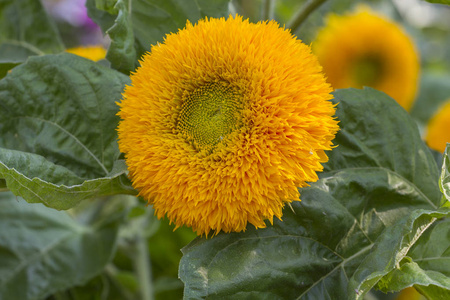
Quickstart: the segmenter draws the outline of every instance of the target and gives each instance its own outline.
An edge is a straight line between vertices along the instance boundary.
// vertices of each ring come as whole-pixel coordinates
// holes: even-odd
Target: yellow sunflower
[[[98,61],[105,58],[106,56],[106,48],[105,50],[103,46],[79,46],[81,47],[70,48],[66,49],[66,52],[74,54],[94,61]]]
[[[119,115],[122,119],[118,128],[120,150],[124,153],[133,185],[154,208],[158,218],[165,216],[177,226],[187,225],[200,235],[204,234],[245,230],[248,222],[259,228],[265,227],[265,220],[273,221],[273,215],[281,219],[283,204],[300,199],[298,188],[318,179],[316,172],[323,169],[321,163],[328,161],[324,150],[331,150],[333,137],[339,128],[334,118],[335,106],[330,102],[332,89],[326,82],[319,63],[308,47],[274,22],[251,23],[239,17],[200,20],[196,26],[189,23],[177,33],[166,36],[164,43],[153,46],[150,53],[143,56],[140,67],[131,76],[132,84],[125,89]]]
[[[316,40],[312,45],[314,53],[317,55],[327,77],[333,88],[346,88],[350,87],[361,88],[366,85],[382,91],[391,96],[406,110],[410,109],[416,94],[419,70],[419,58],[412,40],[398,25],[383,17],[376,15],[366,8],[360,8],[356,13],[340,16],[332,14],[328,18],[325,27],[319,31]]]
[[[429,121],[426,131],[425,139],[429,147],[435,150],[443,153],[446,147],[446,143],[450,143],[450,98],[437,112]]]

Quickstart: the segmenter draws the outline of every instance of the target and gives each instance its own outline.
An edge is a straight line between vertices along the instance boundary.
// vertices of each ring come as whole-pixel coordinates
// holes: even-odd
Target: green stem
[[[308,16],[317,8],[325,2],[327,0],[309,0],[293,17],[288,23],[286,27],[290,28],[292,33],[296,32],[297,30]]]
[[[134,261],[135,266],[134,266],[137,273],[140,288],[141,296],[141,300],[153,300],[153,288],[152,284],[151,267],[148,248],[147,241],[143,234],[138,234],[136,238],[136,242],[135,246],[136,252],[136,257]]]
[[[265,0],[263,1],[262,16],[262,20],[271,20],[274,18],[274,14],[275,0]]]

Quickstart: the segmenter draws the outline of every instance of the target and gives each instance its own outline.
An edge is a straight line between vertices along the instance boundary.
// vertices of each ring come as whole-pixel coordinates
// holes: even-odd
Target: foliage
[[[63,52],[65,48],[56,23],[37,0],[0,0],[0,175],[0,299],[151,299],[152,294],[160,299],[199,298],[228,299],[362,299],[374,290],[389,294],[413,286],[429,299],[450,299],[450,145],[443,155],[431,152],[423,142],[416,124],[422,127],[448,95],[447,72],[436,72],[431,68],[425,70],[418,99],[410,115],[386,94],[369,88],[337,90],[334,94],[340,130],[334,142],[339,146],[328,153],[330,159],[318,181],[300,190],[302,201],[284,209],[282,219],[264,229],[247,228],[245,232],[219,235],[212,238],[198,238],[187,228],[174,230],[167,220],[156,220],[151,207],[146,207],[128,181],[125,162],[117,146],[118,105],[124,86],[130,82],[128,76],[139,64],[139,57],[163,39],[166,34],[184,27],[187,19],[194,22],[203,17],[220,17],[235,12],[258,19],[261,5],[246,8],[244,1],[216,0],[87,0],[88,14],[112,39],[106,59],[98,63]],[[294,32],[309,38],[321,21],[323,14],[312,13],[306,24]],[[284,22],[289,17],[291,1],[280,1],[274,15]],[[349,7],[352,1],[328,1],[320,10],[340,11]],[[424,66],[431,65],[425,58]]]
[[[129,80],[125,75],[77,56],[69,54],[35,56],[16,68],[0,82],[0,95],[2,102],[0,133],[0,172],[10,190],[30,202],[40,202],[55,209],[69,209],[85,199],[97,196],[121,193],[134,193],[125,179],[126,166],[119,158],[115,129],[117,125],[117,107],[114,100],[120,97],[121,90]]]
[[[0,193],[0,224],[2,229],[0,233],[0,258],[1,266],[0,295],[2,299],[40,299],[59,290],[71,287],[85,282],[102,271],[105,265],[111,258],[114,253],[118,230],[123,218],[123,213],[118,212],[111,215],[105,220],[91,224],[84,224],[77,222],[66,213],[47,208],[41,204],[29,205],[21,199],[15,199],[11,193]]]

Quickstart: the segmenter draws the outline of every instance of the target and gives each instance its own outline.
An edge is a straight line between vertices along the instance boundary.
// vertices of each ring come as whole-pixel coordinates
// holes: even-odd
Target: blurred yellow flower
[[[382,91],[394,98],[404,109],[409,110],[415,98],[418,84],[419,64],[419,58],[412,40],[397,24],[381,16],[374,14],[367,8],[360,8],[357,12],[341,16],[332,14],[328,17],[326,25],[318,34],[316,40],[312,46],[314,52],[317,56],[331,85],[336,89],[352,87],[359,88],[369,86]]]
[[[399,292],[395,300],[425,300],[426,298],[419,293],[414,287],[408,287]]]
[[[79,46],[81,47],[70,48],[66,49],[66,52],[74,54],[94,61],[98,61],[105,58],[106,56],[106,48],[105,50],[103,46]]]
[[[131,76],[132,84],[125,89],[119,115],[122,119],[118,128],[120,150],[124,153],[133,185],[154,208],[159,219],[165,215],[178,226],[187,225],[200,235],[213,233],[245,230],[248,222],[259,228],[266,227],[265,220],[272,222],[274,216],[281,218],[284,204],[299,200],[298,188],[318,179],[316,172],[323,169],[322,164],[329,159],[324,151],[332,148],[332,141],[339,127],[334,117],[335,107],[330,101],[332,88],[326,82],[317,59],[308,47],[273,21],[255,24],[238,17],[200,20],[196,26],[189,23],[177,33],[166,36],[164,43],[153,46],[151,52],[143,56],[140,67]]]
[[[443,153],[446,147],[446,143],[450,143],[450,98],[437,112],[429,121],[428,126],[427,124],[425,139],[429,147],[435,150]]]

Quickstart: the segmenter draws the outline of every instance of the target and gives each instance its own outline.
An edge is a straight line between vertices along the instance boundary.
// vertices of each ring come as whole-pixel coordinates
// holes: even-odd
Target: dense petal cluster
[[[185,28],[176,33],[166,36],[164,43],[155,45],[141,60],[141,66],[131,76],[132,85],[126,87],[120,106],[119,147],[124,153],[133,185],[154,208],[158,217],[166,216],[178,226],[187,225],[200,235],[220,232],[243,231],[249,222],[258,228],[266,227],[264,220],[272,221],[274,216],[281,218],[283,205],[300,199],[298,189],[318,179],[316,173],[328,159],[324,151],[332,148],[332,141],[338,129],[338,122],[334,119],[335,107],[330,101],[332,88],[326,82],[317,59],[308,47],[274,22],[251,23],[238,17],[202,19],[195,26],[188,22]]]
[[[78,47],[70,48],[66,49],[66,52],[74,54],[94,61],[98,61],[102,59],[105,59],[106,55],[106,49],[102,46],[82,46]]]
[[[366,8],[360,8],[356,13],[340,16],[332,14],[328,17],[326,26],[320,31],[313,45],[313,51],[317,55],[327,77],[333,88],[346,88],[350,87],[361,88],[366,85],[382,91],[394,98],[404,109],[409,110],[415,98],[418,83],[419,65],[419,58],[412,41],[409,37],[398,25],[383,17],[376,15]]]
[[[425,139],[429,147],[435,150],[440,152],[444,152],[447,143],[450,143],[450,98],[445,104],[441,106],[434,116],[429,120],[426,131]]]

